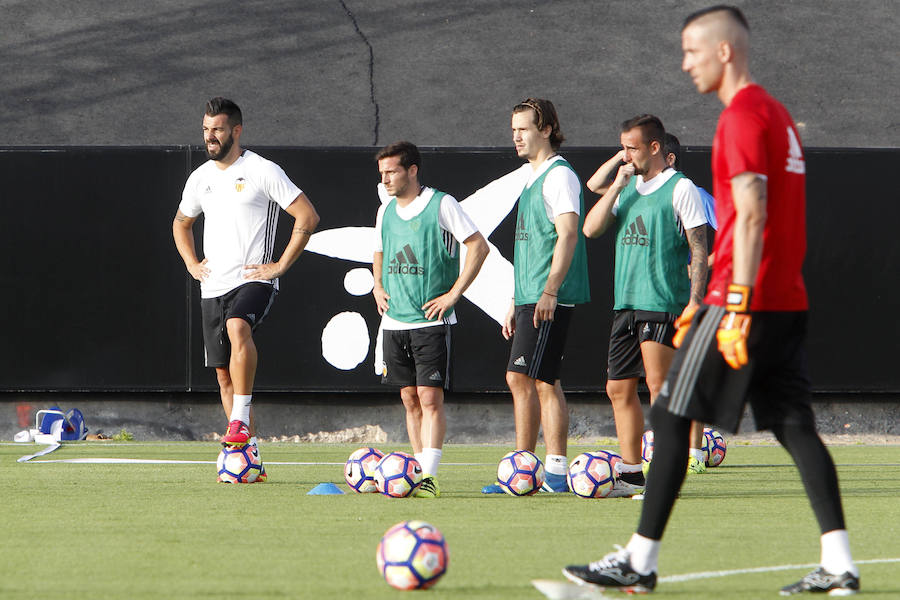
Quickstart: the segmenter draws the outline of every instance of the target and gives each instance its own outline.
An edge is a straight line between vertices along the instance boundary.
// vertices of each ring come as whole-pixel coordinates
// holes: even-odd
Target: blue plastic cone
[[[335,483],[325,482],[317,485],[306,494],[309,495],[334,495],[345,494]]]

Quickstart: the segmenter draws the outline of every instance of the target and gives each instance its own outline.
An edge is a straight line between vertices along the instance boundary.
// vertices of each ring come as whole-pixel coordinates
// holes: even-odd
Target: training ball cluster
[[[611,456],[621,458],[617,455],[604,451],[599,452],[588,452],[580,454],[570,463],[567,473],[567,481],[570,489],[575,495],[585,498],[605,498],[613,489],[615,473],[614,468],[610,461]]]
[[[527,450],[517,450],[508,453],[501,459],[498,466],[497,479],[500,486],[506,493],[515,496],[523,496],[535,494],[540,490],[544,482],[544,468],[542,463],[536,455]]]
[[[433,586],[446,572],[449,561],[449,552],[445,539],[438,529],[426,522],[414,520],[402,522],[391,527],[383,536],[376,550],[376,561],[378,569],[385,581],[394,588],[401,590],[423,589]]]
[[[220,451],[217,460],[218,481],[226,483],[252,483],[256,481],[261,471],[261,461],[255,447],[248,444],[241,447],[226,446]]]
[[[405,452],[395,451],[383,456],[375,466],[373,476],[377,491],[387,496],[397,498],[410,496],[417,490],[423,479],[423,472],[420,464],[414,456]]]
[[[704,428],[704,437],[702,449],[706,457],[706,463],[708,467],[718,467],[724,460],[726,453],[727,446],[724,437],[717,430],[710,428]]]
[[[374,477],[375,469],[378,463],[384,456],[382,452],[375,448],[369,447],[364,447],[358,449],[351,454],[345,464],[344,471],[345,480],[350,488],[357,493],[373,493],[378,491]]]

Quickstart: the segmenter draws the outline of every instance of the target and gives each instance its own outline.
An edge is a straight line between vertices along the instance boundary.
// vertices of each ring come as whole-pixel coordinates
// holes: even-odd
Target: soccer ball
[[[449,559],[448,547],[443,536],[437,528],[423,521],[414,520],[402,522],[390,528],[381,539],[376,552],[376,562],[379,571],[387,583],[393,587],[400,590],[425,589],[435,584],[447,570]]]
[[[358,493],[367,493],[378,492],[374,477],[375,468],[380,460],[383,458],[383,453],[377,449],[370,447],[364,447],[358,449],[351,454],[345,464],[344,471],[345,480],[350,488]]]
[[[252,483],[257,480],[262,468],[262,464],[255,446],[248,444],[241,447],[227,446],[223,447],[217,459],[218,481],[226,483]]]
[[[606,450],[601,449],[591,452],[594,454],[598,455],[604,458],[610,465],[611,472],[615,477],[616,471],[616,465],[624,461],[623,460],[622,457],[618,454],[614,452]]]
[[[711,428],[704,428],[704,437],[702,449],[707,456],[706,463],[708,467],[717,467],[724,461],[727,447],[723,435],[716,430]]]
[[[421,466],[417,459],[408,453],[398,451],[384,455],[374,468],[374,479],[377,491],[388,496],[397,498],[411,496],[422,482],[423,474]]]
[[[641,446],[641,456],[643,461],[647,463],[651,462],[654,448],[654,434],[652,430],[648,430],[642,435]]]
[[[539,491],[544,482],[544,469],[542,463],[535,454],[526,450],[518,450],[507,453],[498,464],[498,483],[505,492],[511,495],[517,496],[532,495]]]
[[[570,463],[567,474],[569,488],[578,496],[585,498],[602,498],[607,496],[613,488],[614,480],[614,472],[606,450],[602,454],[591,452],[580,454]]]

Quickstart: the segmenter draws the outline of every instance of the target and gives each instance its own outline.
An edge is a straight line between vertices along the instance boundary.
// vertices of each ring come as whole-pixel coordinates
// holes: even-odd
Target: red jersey
[[[720,116],[712,148],[712,169],[716,216],[719,227],[715,239],[715,260],[705,302],[709,304],[724,305],[725,291],[733,276],[733,233],[735,218],[731,179],[739,174],[750,172],[765,176],[767,180],[767,219],[763,235],[762,259],[754,286],[751,307],[755,311],[796,311],[808,309],[808,300],[801,271],[806,249],[805,180],[805,162],[802,148],[792,118],[785,108],[759,85],[751,84],[738,92]]]

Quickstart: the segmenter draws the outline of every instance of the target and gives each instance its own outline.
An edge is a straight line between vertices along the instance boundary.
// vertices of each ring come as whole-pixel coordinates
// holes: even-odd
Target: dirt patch
[[[303,435],[296,434],[291,436],[285,435],[260,438],[266,442],[313,443],[352,443],[371,444],[387,442],[387,434],[379,425],[365,425],[331,432],[307,433]],[[214,432],[203,435],[204,441],[220,441],[222,437],[220,433]]]

